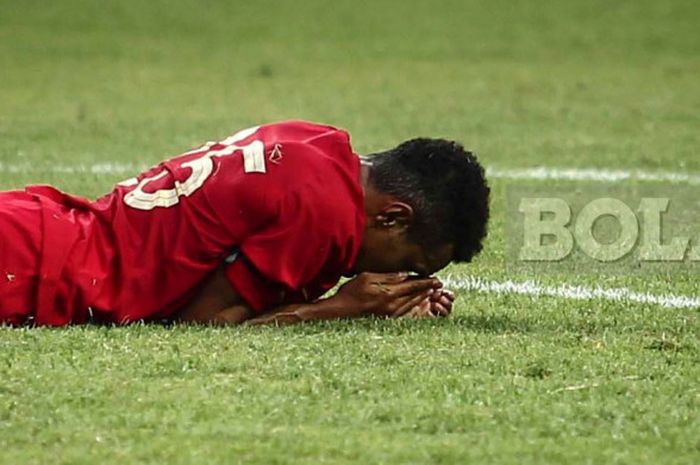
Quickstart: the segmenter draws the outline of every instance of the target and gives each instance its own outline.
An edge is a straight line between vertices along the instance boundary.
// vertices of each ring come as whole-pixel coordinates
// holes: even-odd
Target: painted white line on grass
[[[509,280],[503,281],[494,281],[473,276],[459,277],[448,275],[442,280],[447,289],[474,291],[483,293],[527,295],[537,297],[553,297],[571,300],[600,300],[657,305],[665,308],[682,309],[691,309],[700,308],[700,298],[691,296],[668,294],[655,294],[634,291],[628,288],[612,288],[592,287],[564,284],[554,286],[544,285],[531,280],[519,282]]]
[[[488,178],[515,180],[558,180],[581,181],[616,182],[632,180],[651,182],[663,182],[681,184],[700,185],[700,174],[664,171],[619,170],[611,169],[583,168],[552,168],[546,167],[524,168],[506,168],[490,167],[486,169]],[[62,173],[123,174],[138,174],[149,167],[145,164],[108,161],[94,164],[53,164],[24,162],[20,163],[0,163],[0,173]]]
[[[700,174],[693,174],[677,172],[605,169],[589,168],[552,168],[544,167],[507,169],[503,168],[489,167],[487,171],[487,177],[514,180],[558,180],[612,182],[621,182],[631,180],[651,182],[662,182],[682,184],[700,185]]]

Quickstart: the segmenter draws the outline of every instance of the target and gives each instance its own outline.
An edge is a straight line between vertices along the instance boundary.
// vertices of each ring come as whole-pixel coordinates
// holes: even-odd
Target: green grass
[[[51,166],[111,162],[147,164],[259,122],[299,117],[348,127],[360,153],[383,149],[413,135],[453,136],[478,152],[485,165],[503,168],[533,166],[619,168],[700,172],[700,86],[700,9],[695,1],[523,1],[357,2],[89,1],[63,0],[53,2],[0,0],[0,164],[29,164],[33,172],[0,172],[0,190],[44,181],[89,197],[104,193],[124,174],[56,174]],[[421,463],[564,463],[695,464],[700,462],[700,316],[697,309],[669,309],[646,305],[474,293],[460,295],[453,320],[437,322],[341,322],[290,328],[212,328],[141,326],[122,328],[0,329],[0,463]],[[451,273],[489,278],[628,287],[634,290],[698,295],[697,272],[682,269],[665,273],[616,273],[602,277],[592,269],[537,275],[504,267],[506,247],[505,181],[494,180],[494,222],[485,253],[473,265],[452,267]]]

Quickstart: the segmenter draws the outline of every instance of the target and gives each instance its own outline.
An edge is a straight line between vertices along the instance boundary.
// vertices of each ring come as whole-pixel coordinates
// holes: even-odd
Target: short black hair
[[[484,170],[473,153],[465,150],[458,142],[443,139],[417,138],[404,142],[390,150],[372,155],[369,180],[373,187],[384,193],[390,194],[413,207],[415,218],[408,232],[410,240],[428,249],[445,244],[454,244],[453,261],[468,262],[483,249],[482,243],[487,233],[487,225],[490,213],[489,206],[490,189],[486,180]]]

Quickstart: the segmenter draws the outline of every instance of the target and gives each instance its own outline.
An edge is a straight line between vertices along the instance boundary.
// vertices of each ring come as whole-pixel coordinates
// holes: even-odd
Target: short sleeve
[[[220,212],[235,198],[235,208],[226,208],[227,214],[219,215],[237,240],[236,245],[245,262],[235,261],[227,270],[227,275],[233,286],[252,308],[260,312],[288,302],[301,295],[307,300],[318,294],[319,286],[336,280],[351,268],[361,243],[361,237],[364,226],[364,196],[359,180],[360,162],[351,150],[347,134],[325,128],[323,134],[300,140],[287,134],[271,134],[265,145],[269,148],[265,173],[247,173],[235,192],[229,190],[213,193],[209,200]],[[220,169],[221,175],[231,170]]]
[[[285,296],[285,290],[283,286],[266,280],[244,257],[239,256],[234,262],[226,266],[225,273],[228,279],[240,297],[255,311],[260,313],[279,305],[283,300]]]
[[[264,228],[244,240],[240,247],[240,252],[244,259],[236,261],[228,267],[226,274],[234,287],[249,305],[257,311],[264,311],[281,303],[286,293],[300,291],[309,283],[316,279],[326,266],[333,268],[336,264],[337,246],[333,243],[337,240],[334,230],[338,222],[323,203],[308,197],[303,197],[299,192],[291,192],[281,203],[275,219]]]

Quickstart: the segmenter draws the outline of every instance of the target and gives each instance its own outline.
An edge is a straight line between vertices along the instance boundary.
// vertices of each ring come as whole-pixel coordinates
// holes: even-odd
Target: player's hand
[[[442,283],[436,278],[428,278],[418,279],[410,277],[407,273],[362,273],[342,286],[334,297],[338,305],[351,310],[354,316],[371,315],[394,317],[402,316],[425,299],[429,298],[431,291],[438,290],[442,287]]]
[[[437,289],[430,293],[430,295],[411,309],[403,316],[409,318],[424,318],[447,317],[451,314],[452,309],[455,298],[455,295],[452,291],[444,289]]]
[[[430,308],[431,313],[435,316],[442,317],[448,317],[451,313],[456,296],[451,290],[445,289],[437,289],[429,297],[431,303]]]

